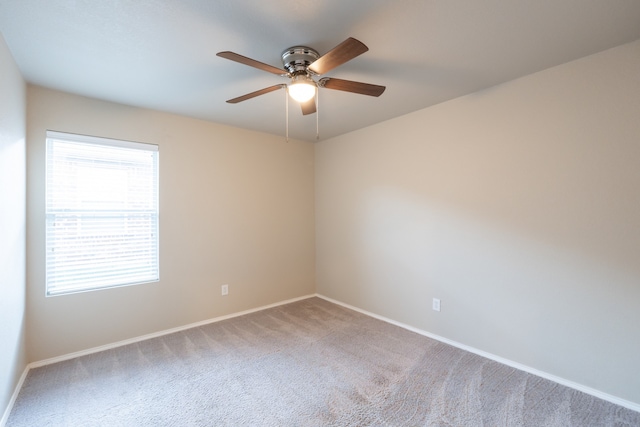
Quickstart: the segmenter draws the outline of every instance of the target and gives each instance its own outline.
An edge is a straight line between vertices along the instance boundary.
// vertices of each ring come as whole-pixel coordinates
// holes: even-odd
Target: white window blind
[[[159,280],[158,249],[158,147],[153,145],[48,131],[46,161],[46,295],[54,295],[155,281]]]

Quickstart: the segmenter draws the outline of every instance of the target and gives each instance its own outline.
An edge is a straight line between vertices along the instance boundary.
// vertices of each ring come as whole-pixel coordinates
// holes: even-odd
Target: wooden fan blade
[[[354,38],[350,37],[327,53],[312,63],[308,68],[316,74],[324,74],[333,69],[369,50],[366,45]]]
[[[382,86],[365,83],[333,78],[323,78],[318,81],[319,86],[331,89],[349,92],[366,95],[378,97],[385,91],[386,87]]]
[[[316,113],[316,106],[315,97],[304,103],[301,103],[302,113],[304,115],[306,115]]]
[[[282,84],[278,84],[273,86],[262,89],[239,97],[228,100],[225,102],[234,104],[268,93],[285,87],[286,85]]]
[[[246,65],[265,71],[275,74],[280,75],[287,75],[287,72],[284,70],[241,55],[233,52],[227,51],[217,53],[217,56],[237,62]]]

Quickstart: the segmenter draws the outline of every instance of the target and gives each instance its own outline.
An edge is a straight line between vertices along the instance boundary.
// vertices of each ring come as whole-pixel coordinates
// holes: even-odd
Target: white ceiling
[[[232,106],[224,101],[271,85],[285,83],[287,79],[215,56],[218,51],[229,50],[281,68],[280,53],[292,45],[308,45],[323,54],[351,35],[368,45],[370,51],[333,70],[326,76],[386,85],[386,93],[376,98],[321,88],[319,103],[320,137],[326,139],[473,92],[640,38],[640,0],[629,0],[182,0],[0,0],[0,29],[27,82],[77,94],[132,105],[165,111],[284,136],[285,116],[285,91],[277,91]],[[298,107],[290,103],[290,136],[315,141],[316,115],[302,116]]]

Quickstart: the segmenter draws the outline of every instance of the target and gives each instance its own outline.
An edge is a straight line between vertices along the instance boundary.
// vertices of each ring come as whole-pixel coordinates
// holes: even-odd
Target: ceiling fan
[[[322,56],[314,49],[304,46],[294,46],[284,50],[281,55],[283,65],[283,69],[228,51],[218,52],[217,56],[281,76],[290,78],[290,83],[275,85],[231,99],[226,102],[235,104],[273,91],[285,88],[293,99],[300,103],[303,115],[316,113],[316,94],[318,88],[323,88],[343,91],[372,96],[380,96],[385,90],[385,86],[371,84],[328,77],[317,78],[367,51],[368,47],[358,40],[350,37]]]

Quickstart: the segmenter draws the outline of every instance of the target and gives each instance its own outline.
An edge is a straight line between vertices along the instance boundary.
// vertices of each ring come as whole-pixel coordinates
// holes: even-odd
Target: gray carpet
[[[31,370],[18,397],[7,424],[11,427],[35,426],[435,426],[640,426],[640,414],[593,397],[316,298],[275,308]]]

